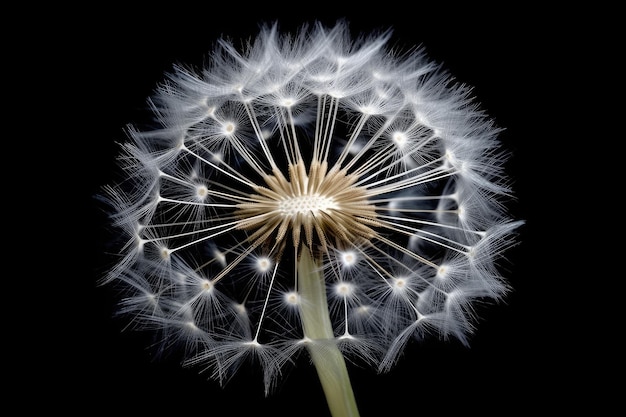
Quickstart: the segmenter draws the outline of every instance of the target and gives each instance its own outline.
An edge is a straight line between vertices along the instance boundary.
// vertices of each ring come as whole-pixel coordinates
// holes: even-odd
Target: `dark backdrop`
[[[95,285],[108,259],[102,255],[107,240],[106,221],[93,197],[111,178],[118,149],[115,142],[124,140],[123,127],[144,115],[146,100],[174,62],[201,64],[221,34],[236,39],[256,36],[259,23],[278,21],[283,30],[293,30],[317,18],[330,26],[339,18],[346,18],[355,33],[393,27],[393,41],[403,47],[422,44],[431,58],[442,63],[458,80],[474,86],[474,95],[497,124],[506,129],[500,138],[514,154],[508,166],[519,201],[511,207],[513,215],[527,221],[520,237],[521,244],[507,253],[513,267],[506,273],[514,290],[504,304],[485,309],[470,347],[434,341],[411,345],[395,369],[384,376],[367,369],[350,369],[362,416],[424,415],[428,413],[526,411],[557,409],[566,401],[566,394],[554,389],[575,374],[576,363],[558,348],[566,319],[554,301],[563,280],[552,272],[546,259],[554,244],[553,225],[560,219],[542,217],[554,198],[554,178],[549,171],[553,141],[560,140],[547,121],[560,102],[555,89],[556,65],[572,41],[571,34],[553,26],[555,17],[537,8],[458,10],[452,5],[429,7],[387,4],[328,6],[300,3],[282,7],[267,5],[224,4],[222,8],[171,4],[134,9],[105,6],[76,11],[78,17],[63,19],[54,31],[53,56],[48,63],[56,67],[66,96],[61,109],[64,137],[72,149],[62,171],[67,173],[65,187],[75,199],[65,209],[64,225],[78,232],[71,244],[72,257],[59,259],[66,267],[58,288],[66,299],[55,312],[53,335],[47,341],[60,351],[47,359],[55,368],[38,379],[55,392],[49,405],[60,410],[77,410],[80,415],[134,413],[140,415],[160,415],[170,409],[178,415],[219,416],[326,416],[326,405],[313,368],[303,360],[285,377],[271,396],[265,399],[259,371],[247,366],[223,389],[193,369],[181,369],[175,357],[155,361],[148,347],[151,339],[145,335],[122,331],[124,322],[112,317],[118,297],[109,289]]]

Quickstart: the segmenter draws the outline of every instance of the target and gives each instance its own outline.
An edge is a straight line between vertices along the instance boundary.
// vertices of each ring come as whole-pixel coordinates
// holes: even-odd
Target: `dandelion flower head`
[[[179,344],[186,354],[186,363],[208,371],[212,377],[224,383],[248,358],[260,364],[269,387],[284,367],[307,346],[331,344],[354,361],[363,361],[382,371],[390,370],[409,341],[433,336],[467,343],[475,322],[473,302],[502,299],[510,288],[497,266],[503,252],[511,246],[520,221],[511,220],[504,201],[513,194],[504,168],[507,157],[497,138],[501,131],[473,100],[469,86],[456,82],[419,47],[401,55],[388,48],[391,31],[353,38],[344,21],[329,28],[317,23],[291,35],[280,33],[276,24],[263,27],[257,37],[242,48],[227,40],[218,41],[204,68],[174,66],[149,102],[155,116],[153,125],[145,128],[130,127],[119,159],[124,179],[104,188],[114,226],[121,231],[120,255],[104,280],[125,289],[119,311],[131,317],[133,326],[157,332],[166,349]],[[302,319],[312,315],[303,263],[316,272],[327,309],[319,318],[330,331],[320,332]]]

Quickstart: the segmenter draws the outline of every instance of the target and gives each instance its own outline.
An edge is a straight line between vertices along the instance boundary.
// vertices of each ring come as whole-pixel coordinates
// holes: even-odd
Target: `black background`
[[[457,10],[451,5],[430,8],[389,4],[318,7],[303,3],[283,6],[231,4],[201,7],[173,3],[136,9],[98,5],[52,23],[41,60],[54,69],[52,82],[64,99],[45,103],[59,113],[56,129],[66,141],[67,160],[58,172],[71,199],[58,218],[64,233],[72,234],[71,259],[62,247],[56,264],[63,265],[56,286],[60,303],[43,325],[51,328],[50,335],[37,342],[50,354],[35,356],[35,369],[54,365],[52,371],[39,371],[35,379],[45,387],[48,409],[79,411],[80,415],[130,413],[159,416],[163,410],[175,410],[177,415],[220,416],[324,416],[329,414],[314,370],[305,360],[286,375],[268,398],[264,396],[260,372],[247,365],[224,389],[194,369],[181,369],[175,356],[155,361],[149,348],[150,336],[122,331],[124,322],[113,318],[117,294],[96,284],[110,259],[103,255],[109,237],[104,216],[93,196],[113,178],[115,159],[125,126],[145,115],[146,100],[174,62],[201,65],[220,35],[244,40],[256,35],[260,23],[279,22],[279,28],[290,32],[317,19],[328,25],[345,17],[354,33],[393,27],[393,41],[399,48],[422,44],[431,59],[442,63],[457,80],[473,86],[474,95],[497,124],[506,129],[500,137],[513,154],[508,167],[518,199],[510,208],[514,217],[526,220],[518,246],[508,252],[509,270],[505,272],[514,290],[504,304],[485,309],[470,347],[435,341],[410,345],[396,368],[384,376],[367,369],[349,368],[362,417],[487,412],[496,414],[504,410],[524,412],[555,411],[579,401],[577,380],[582,362],[562,348],[570,321],[577,315],[562,308],[564,278],[552,269],[547,254],[554,249],[560,219],[545,212],[558,197],[553,190],[563,179],[549,169],[560,140],[558,110],[563,107],[561,62],[582,32],[554,24],[563,17],[539,8]]]

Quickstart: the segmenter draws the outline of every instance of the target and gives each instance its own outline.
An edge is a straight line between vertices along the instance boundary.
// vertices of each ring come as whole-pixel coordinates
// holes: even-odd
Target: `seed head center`
[[[317,194],[307,194],[305,195],[296,196],[286,198],[278,203],[278,211],[285,216],[295,217],[299,214],[305,216],[319,216],[321,211],[329,213],[331,209],[339,209],[339,206],[335,204],[333,197],[328,197]]]
[[[267,185],[259,185],[249,197],[250,201],[239,205],[235,214],[239,220],[239,228],[252,232],[248,238],[257,245],[274,244],[279,252],[284,248],[286,236],[291,233],[293,244],[296,249],[303,243],[326,252],[329,245],[348,247],[363,239],[370,239],[377,234],[371,227],[380,225],[376,219],[376,207],[368,201],[366,190],[356,185],[357,177],[337,168],[329,169],[325,162],[313,161],[307,171],[303,161],[288,166],[288,178],[277,169],[263,179]]]

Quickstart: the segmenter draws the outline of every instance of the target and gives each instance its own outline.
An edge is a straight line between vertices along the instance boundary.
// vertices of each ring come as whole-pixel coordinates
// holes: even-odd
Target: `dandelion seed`
[[[292,291],[288,292],[289,293],[284,294],[284,299],[287,304],[291,306],[297,306],[300,301],[300,297],[299,296],[296,292]]]
[[[256,266],[259,272],[261,273],[265,273],[269,271],[272,265],[272,261],[267,257],[260,257],[256,259]]]
[[[515,241],[516,229],[523,223],[508,216],[504,200],[513,194],[503,167],[507,158],[498,141],[499,131],[473,101],[466,86],[456,83],[420,49],[402,57],[385,49],[392,32],[377,33],[353,42],[345,22],[328,29],[320,24],[305,28],[295,37],[282,36],[275,25],[263,28],[256,41],[242,51],[226,40],[220,41],[208,67],[196,72],[176,66],[153,100],[156,118],[162,128],[143,131],[133,128],[120,160],[124,178],[119,184],[105,187],[105,198],[110,205],[113,224],[119,227],[127,240],[120,245],[121,258],[104,281],[120,281],[130,289],[119,310],[133,317],[133,327],[161,328],[167,348],[180,340],[189,357],[185,363],[209,370],[212,377],[223,383],[247,360],[256,361],[263,369],[267,393],[298,352],[307,351],[318,370],[332,415],[358,415],[344,357],[387,371],[393,367],[408,342],[432,336],[455,337],[466,344],[474,322],[473,302],[502,299],[510,289],[495,263]]]
[[[341,254],[341,256],[342,264],[346,267],[354,266],[358,259],[356,253],[353,251],[346,251]]]
[[[335,291],[338,296],[343,297],[348,297],[352,295],[354,291],[354,287],[349,283],[345,282],[340,282],[335,285]]]

